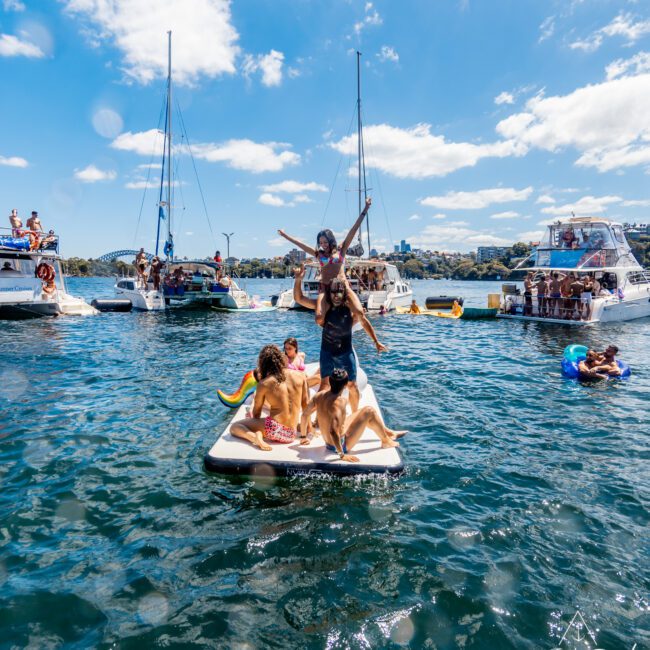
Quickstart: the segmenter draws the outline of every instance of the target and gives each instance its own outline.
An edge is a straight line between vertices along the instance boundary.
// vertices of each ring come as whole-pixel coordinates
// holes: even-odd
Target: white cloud
[[[506,203],[516,201],[522,201],[527,199],[533,191],[533,187],[528,187],[521,190],[517,190],[513,188],[497,188],[480,190],[473,192],[462,191],[458,192],[454,191],[450,192],[443,196],[430,196],[420,200],[420,204],[443,209],[455,210],[460,209],[481,209],[493,204]]]
[[[536,242],[540,241],[544,234],[544,230],[532,230],[534,231],[529,231],[518,233],[517,237],[517,241],[530,242]]]
[[[521,155],[527,151],[525,146],[509,140],[486,144],[460,143],[446,142],[443,136],[432,135],[430,124],[419,124],[411,128],[403,129],[385,124],[364,127],[364,138],[366,153],[366,165],[380,170],[400,178],[415,178],[420,179],[435,176],[442,176],[461,168],[475,165],[481,158]],[[344,155],[355,155],[357,150],[357,135],[353,134],[329,145]]]
[[[490,218],[496,220],[507,220],[521,217],[519,213],[514,211],[506,211],[504,212],[496,213],[491,215]]]
[[[439,220],[443,220],[447,218],[447,215],[446,215],[442,213],[438,213],[436,214],[431,216],[432,219]]]
[[[181,3],[174,0],[158,0],[154,6],[147,0],[64,0],[66,11],[80,18],[95,43],[107,42],[116,47],[122,54],[124,71],[128,77],[140,83],[147,83],[167,75],[167,46],[166,31],[173,30],[173,72],[175,81],[180,84],[193,85],[202,77],[212,78],[235,72],[235,60],[240,51],[236,43],[239,36],[231,21],[230,0],[185,0]]]
[[[473,250],[478,246],[495,245],[499,246],[511,244],[509,240],[494,235],[488,232],[474,230],[462,225],[430,225],[426,226],[422,232],[406,240],[414,247],[435,250]]]
[[[360,35],[363,29],[368,26],[377,26],[382,24],[383,20],[374,7],[372,2],[366,2],[364,9],[365,15],[363,19],[354,25],[354,30],[357,35]]]
[[[224,162],[231,168],[258,173],[270,171],[280,171],[286,166],[297,165],[300,161],[300,155],[288,150],[291,145],[275,142],[257,143],[247,139],[234,139],[221,143],[201,143],[192,145],[192,151],[195,158],[199,158],[211,162]],[[131,151],[140,155],[162,155],[163,139],[161,133],[156,129],[151,129],[143,132],[133,133],[129,131],[117,137],[111,144],[113,148],[126,151]],[[180,154],[187,154],[187,147],[175,147],[176,152]]]
[[[422,217],[416,214],[412,214],[408,219],[410,221],[417,221],[421,220]]]
[[[293,197],[292,201],[295,203],[310,203],[314,201],[307,195],[303,194],[302,194],[298,194]]]
[[[136,181],[132,181],[128,182],[123,186],[127,189],[139,190],[147,188],[147,189],[157,187],[159,187],[159,182],[152,180],[148,181],[144,180],[140,180]]]
[[[313,182],[302,183],[297,181],[287,180],[278,183],[262,186],[261,189],[266,192],[283,193],[297,193],[310,191],[327,192],[328,188],[324,185]]]
[[[574,203],[570,203],[560,206],[549,206],[541,209],[542,213],[563,216],[569,216],[572,212],[577,216],[587,216],[605,212],[608,205],[620,203],[623,199],[618,196],[604,196],[600,197],[588,196],[584,196]]]
[[[258,202],[262,204],[271,206],[276,207],[291,207],[293,204],[288,203],[282,198],[276,195],[269,193],[262,193],[258,198]]]
[[[540,28],[540,35],[538,41],[540,43],[549,38],[553,35],[555,28],[555,16],[549,16],[541,23]]]
[[[133,133],[129,131],[121,134],[111,143],[110,147],[120,150],[133,152],[142,155],[150,156],[155,154],[162,155],[163,143],[163,133],[157,129],[151,129],[147,131]]]
[[[191,146],[195,157],[203,159],[209,162],[225,162],[231,168],[258,173],[274,171],[281,171],[284,167],[300,164],[300,155],[289,150],[290,144],[274,142],[257,143],[247,139],[233,139],[219,144],[200,144]]]
[[[13,35],[5,34],[0,34],[0,57],[5,57],[24,56],[30,58],[43,58],[45,55],[42,49],[37,45],[26,40],[22,40]]]
[[[16,167],[21,168],[25,168],[29,166],[29,164],[27,160],[21,157],[13,156],[7,157],[0,155],[0,165],[3,166]]]
[[[650,72],[650,53],[642,51],[628,59],[617,59],[606,67],[606,76],[609,81],[624,75],[629,72],[635,75],[641,74],[646,72]]]
[[[380,52],[376,55],[381,63],[382,62],[391,61],[395,63],[399,62],[399,56],[393,47],[387,46],[385,45],[381,47]]]
[[[503,91],[494,99],[494,103],[498,105],[505,104],[514,104],[514,98],[513,94],[509,93],[510,92]]]
[[[284,59],[284,53],[272,49],[268,54],[255,56],[249,54],[244,57],[243,67],[243,74],[248,77],[259,70],[262,74],[262,84],[268,87],[277,86],[281,85],[283,75],[282,70]]]
[[[17,12],[23,12],[26,8],[24,3],[19,0],[3,0],[3,7],[6,12],[14,11]]]
[[[268,244],[273,247],[288,247],[288,243],[286,239],[280,236],[274,238],[267,241]]]
[[[153,163],[149,164],[143,164],[137,165],[137,169],[142,169],[146,170],[151,169],[162,169],[162,164],[158,163]]]
[[[633,75],[579,88],[565,96],[544,97],[539,95],[527,101],[525,112],[514,114],[498,123],[496,130],[503,137],[517,141],[521,147],[535,147],[553,152],[569,147],[577,149],[581,154],[574,164],[585,167],[595,167],[601,172],[650,162],[650,112],[646,108],[650,94],[650,74]]]
[[[555,203],[555,199],[549,195],[544,194],[539,196],[536,201],[536,204],[551,204]]]
[[[87,168],[75,170],[74,175],[75,178],[85,183],[93,183],[103,181],[112,181],[118,176],[115,170],[102,170],[91,164],[86,167]]]
[[[572,49],[577,49],[587,52],[592,52],[598,49],[602,44],[606,37],[620,36],[624,38],[628,44],[632,44],[642,37],[650,32],[650,20],[643,20],[635,22],[634,16],[622,13],[617,16],[606,26],[594,32],[586,39],[575,41],[568,46]]]
[[[645,199],[643,200],[626,200],[622,202],[622,206],[627,207],[650,207],[650,200]]]

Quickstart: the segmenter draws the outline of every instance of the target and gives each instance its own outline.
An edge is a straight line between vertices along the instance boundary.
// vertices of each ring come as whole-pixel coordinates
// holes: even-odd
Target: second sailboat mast
[[[365,155],[363,145],[362,121],[361,112],[361,97],[360,74],[360,63],[361,53],[357,50],[357,87],[358,143],[358,205],[360,214],[365,205],[365,201],[367,197],[367,191],[365,169]],[[368,257],[370,257],[370,251],[371,247],[370,240],[369,215],[367,212],[366,217],[367,232],[368,252]],[[359,238],[361,241],[361,233]]]

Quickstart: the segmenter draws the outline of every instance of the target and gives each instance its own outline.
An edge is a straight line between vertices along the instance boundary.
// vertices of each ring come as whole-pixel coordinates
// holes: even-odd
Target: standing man
[[[29,235],[30,241],[30,250],[36,250],[40,247],[41,239],[41,233],[44,231],[37,211],[31,211],[31,217],[26,222],[26,226],[30,231]]]
[[[163,265],[162,261],[157,256],[153,256],[150,266],[151,274],[155,291],[160,291],[161,272]]]
[[[324,319],[321,345],[320,360],[321,383],[319,390],[325,390],[329,385],[329,378],[335,368],[340,368],[346,370],[348,377],[348,386],[350,397],[350,403],[353,413],[358,410],[360,396],[356,381],[357,371],[356,359],[352,345],[352,328],[355,322],[359,322],[374,342],[378,352],[383,352],[388,349],[379,341],[373,328],[365,315],[360,318],[352,313],[347,303],[347,295],[345,282],[335,277],[329,285],[329,299],[331,307],[326,313]],[[309,309],[316,309],[316,300],[305,297],[302,291],[302,282],[305,272],[304,266],[295,269],[294,298],[296,302]]]
[[[11,212],[9,219],[12,230],[12,237],[21,237],[23,234],[20,229],[22,226],[22,222],[18,215],[18,211],[14,208]]]

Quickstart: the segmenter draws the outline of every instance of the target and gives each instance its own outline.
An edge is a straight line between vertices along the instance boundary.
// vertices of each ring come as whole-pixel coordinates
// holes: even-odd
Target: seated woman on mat
[[[294,337],[290,337],[285,340],[283,345],[284,349],[284,353],[287,360],[287,368],[294,370],[305,372],[306,371],[305,360],[305,352],[299,352],[298,340]],[[321,380],[319,369],[316,372],[307,378],[308,386],[311,387],[319,385]]]

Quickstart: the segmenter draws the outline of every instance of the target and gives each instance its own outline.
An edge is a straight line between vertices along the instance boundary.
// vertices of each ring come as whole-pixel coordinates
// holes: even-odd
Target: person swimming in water
[[[331,230],[327,229],[320,231],[317,236],[317,247],[313,248],[286,233],[282,230],[277,230],[280,235],[310,255],[316,258],[320,266],[320,275],[319,292],[316,304],[315,317],[318,324],[322,325],[327,311],[331,306],[327,298],[327,288],[336,277],[345,283],[349,306],[352,312],[360,318],[363,314],[363,309],[360,300],[351,288],[345,274],[345,256],[371,205],[372,199],[368,197],[364,208],[342,243],[339,247]]]

